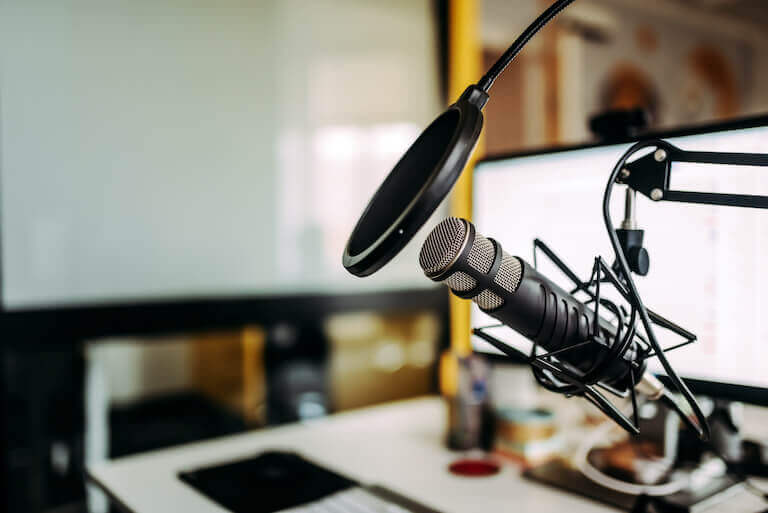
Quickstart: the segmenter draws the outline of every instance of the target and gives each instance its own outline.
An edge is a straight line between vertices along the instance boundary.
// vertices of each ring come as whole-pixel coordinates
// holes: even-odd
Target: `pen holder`
[[[469,450],[478,449],[489,451],[492,445],[494,425],[489,393],[489,387],[490,367],[484,358],[476,355],[457,358],[456,393],[446,397],[448,413],[448,425],[447,444],[449,448],[456,450]]]

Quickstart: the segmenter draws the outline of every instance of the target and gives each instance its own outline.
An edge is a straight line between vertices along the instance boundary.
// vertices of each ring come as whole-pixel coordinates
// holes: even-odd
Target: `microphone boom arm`
[[[655,201],[671,201],[698,204],[768,209],[768,196],[724,193],[712,193],[674,190],[670,189],[671,167],[675,162],[768,167],[768,155],[764,154],[686,151],[662,140],[647,141],[646,146],[657,146],[656,151],[624,165],[617,181]]]
[[[670,365],[654,334],[652,322],[668,327],[669,321],[651,313],[644,305],[633,279],[630,268],[610,216],[610,200],[613,187],[616,183],[623,184],[655,201],[671,201],[700,204],[768,209],[768,197],[756,195],[683,191],[669,189],[672,164],[677,162],[768,167],[768,155],[758,154],[685,151],[663,140],[652,139],[636,143],[627,150],[614,167],[607,184],[603,199],[603,215],[607,232],[615,253],[617,268],[628,292],[626,298],[639,315],[653,352],[648,355],[657,357],[674,388],[682,395],[692,412],[695,424],[686,416],[687,424],[693,428],[701,439],[708,440],[710,433],[706,418],[692,393]],[[629,159],[639,151],[647,148],[656,148],[652,152],[629,163]],[[672,350],[682,345],[676,345],[665,350]]]
[[[535,342],[529,355],[512,347],[485,331],[488,327],[475,328],[472,332],[512,358],[522,359],[532,366],[537,381],[547,389],[570,396],[581,396],[593,403],[612,419],[631,433],[638,433],[637,399],[633,382],[628,394],[606,387],[600,381],[602,366],[600,361],[583,376],[577,376],[561,361],[557,360],[557,354],[589,344],[599,344],[611,349],[611,358],[623,358],[633,338],[641,342],[640,362],[656,357],[664,369],[672,389],[680,394],[689,407],[691,415],[686,414],[682,405],[671,393],[665,393],[663,398],[703,440],[709,439],[709,427],[705,416],[692,393],[668,362],[665,353],[697,341],[694,334],[651,310],[645,306],[635,285],[627,259],[611,219],[609,205],[614,184],[621,184],[656,201],[663,201],[768,209],[768,196],[697,192],[670,189],[671,165],[677,162],[768,167],[768,155],[761,154],[701,152],[685,151],[663,140],[653,139],[637,143],[627,150],[615,166],[608,181],[603,199],[603,212],[605,224],[616,258],[614,267],[608,266],[601,256],[596,258],[589,280],[583,281],[542,240],[534,239],[534,267],[537,263],[537,252],[541,251],[575,285],[570,293],[582,292],[589,298],[586,303],[594,306],[594,326],[598,326],[598,310],[603,307],[617,318],[616,335],[606,336],[597,327],[586,341],[552,352],[541,353]],[[624,397],[631,396],[632,420],[607,400],[599,389]],[[630,313],[600,295],[600,283],[611,284],[629,305]],[[681,337],[683,341],[666,348],[659,346],[653,326],[666,329]],[[652,147],[652,152],[628,163],[638,151]],[[637,320],[643,326],[644,334],[639,333],[636,328]]]

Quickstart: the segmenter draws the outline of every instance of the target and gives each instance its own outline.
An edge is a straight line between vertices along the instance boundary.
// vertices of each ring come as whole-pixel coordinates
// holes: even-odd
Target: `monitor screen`
[[[646,306],[699,336],[697,342],[668,353],[669,360],[682,376],[709,382],[768,387],[765,363],[768,352],[768,320],[763,313],[768,304],[768,270],[764,256],[768,248],[768,210],[651,201],[638,194],[636,208],[639,227],[645,230],[645,246],[650,256],[650,273],[635,280]],[[484,161],[477,165],[474,177],[474,220],[478,233],[497,239],[506,251],[533,264],[533,238],[540,238],[584,280],[588,279],[597,254],[613,263],[613,254],[602,217],[602,198],[611,170],[629,144],[617,144],[573,149]],[[698,164],[674,164],[671,173],[671,187],[680,190],[768,195],[768,169]],[[666,139],[685,150],[745,152],[766,152],[768,126],[721,131]],[[546,276],[565,287],[571,283],[539,252],[538,267]],[[617,228],[624,215],[624,187],[614,188],[611,219]],[[518,347],[531,347],[524,338],[506,328],[494,328],[490,333]],[[496,321],[479,310],[473,303],[472,326],[493,325]],[[665,347],[683,340],[659,328],[656,332]],[[473,336],[476,351],[496,352],[490,345]],[[661,369],[654,358],[648,363],[655,372]]]

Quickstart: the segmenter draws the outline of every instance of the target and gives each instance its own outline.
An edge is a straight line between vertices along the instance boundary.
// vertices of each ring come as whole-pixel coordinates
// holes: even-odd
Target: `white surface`
[[[378,497],[362,487],[353,487],[308,503],[282,510],[275,513],[339,513],[339,511],[346,513],[410,513],[409,511],[394,503]]]
[[[415,259],[418,242],[394,265],[370,280],[355,279],[341,267],[342,246],[369,197],[410,142],[440,109],[433,15],[429,0],[366,1],[236,0],[196,3],[161,0],[86,2],[79,0],[3,0],[0,4],[0,162],[2,238],[2,301],[10,309],[44,306],[202,296],[394,289],[434,285],[422,276]]]
[[[453,476],[446,467],[460,456],[443,446],[443,428],[446,415],[444,404],[440,398],[425,398],[381,406],[338,415],[303,425],[294,425],[125,458],[88,467],[90,475],[134,513],[166,513],[170,511],[182,511],[186,513],[223,513],[228,511],[213,503],[176,478],[177,472],[241,458],[269,449],[284,449],[298,452],[309,459],[367,484],[378,484],[444,513],[481,513],[511,511],[518,513],[561,513],[612,512],[616,510],[584,498],[524,480],[515,466],[507,463],[500,473],[492,477],[470,478]]]
[[[765,362],[768,357],[768,321],[763,313],[768,302],[768,273],[764,265],[768,239],[768,210],[653,202],[638,194],[637,213],[638,226],[645,230],[645,245],[650,255],[650,274],[634,279],[647,306],[699,336],[698,342],[668,353],[671,363],[685,377],[764,387],[768,387]],[[474,175],[474,221],[479,234],[497,239],[507,253],[519,256],[532,264],[532,240],[538,236],[585,281],[588,277],[597,254],[613,263],[613,254],[602,217],[602,197],[609,173],[629,144],[516,158],[479,164]],[[671,189],[768,195],[768,172],[767,168],[683,164],[672,166]],[[765,152],[768,127],[669,139],[686,150]],[[618,228],[624,213],[624,187],[616,186],[613,193],[612,218]],[[570,282],[539,252],[540,271],[562,285]],[[527,341],[507,328],[493,332],[522,348],[530,347]],[[473,326],[498,323],[473,305]],[[655,331],[666,348],[683,340],[660,328]],[[475,337],[476,349],[496,351]],[[653,370],[660,370],[655,360],[650,360]]]

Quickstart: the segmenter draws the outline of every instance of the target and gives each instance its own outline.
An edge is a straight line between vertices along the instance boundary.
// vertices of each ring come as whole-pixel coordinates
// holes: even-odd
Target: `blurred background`
[[[451,342],[448,293],[422,276],[416,261],[421,235],[388,268],[364,281],[350,276],[340,264],[345,241],[373,191],[422,128],[498,57],[531,19],[550,2],[542,0],[270,0],[190,2],[169,1],[0,0],[0,277],[2,360],[0,367],[0,483],[5,511],[109,511],[105,498],[86,492],[83,473],[86,463],[439,391],[439,358]],[[648,129],[677,128],[768,112],[768,11],[761,0],[579,0],[529,45],[496,86],[486,112],[485,138],[478,151],[491,155],[592,140],[589,117],[616,109],[644,109]]]

